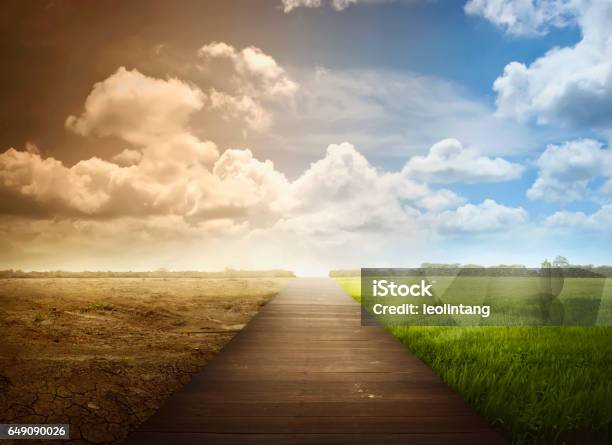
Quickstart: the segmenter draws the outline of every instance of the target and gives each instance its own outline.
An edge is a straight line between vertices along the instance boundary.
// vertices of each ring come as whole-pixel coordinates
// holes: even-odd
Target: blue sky
[[[464,11],[465,1],[417,1],[358,5],[334,12],[331,7],[316,9],[303,8],[290,13],[297,15],[293,19],[300,27],[317,29],[316,36],[308,41],[313,52],[301,63],[318,64],[334,69],[345,70],[349,68],[372,69],[386,69],[435,77],[455,82],[457,88],[464,89],[469,97],[494,108],[496,96],[492,86],[508,63],[518,61],[528,65],[553,48],[573,46],[581,40],[581,30],[577,24],[560,27],[552,27],[544,34],[538,36],[509,34],[482,17],[469,15]],[[519,180],[486,186],[457,184],[454,188],[472,200],[480,200],[493,195],[512,205],[521,205],[537,215],[546,215],[558,206],[525,199],[525,192],[537,177],[537,170],[530,168]],[[526,122],[522,126],[528,133],[541,135],[540,143],[527,153],[518,153],[513,156],[528,165],[550,143],[562,143],[569,138],[606,138],[590,127],[573,127],[569,130],[566,125],[542,125]],[[590,212],[597,209],[597,205],[590,201],[566,202],[563,207],[570,210]],[[378,158],[379,165],[392,169],[397,160],[383,157]]]
[[[340,12],[335,12],[329,8],[318,10],[306,9],[291,11],[297,17],[288,17],[298,28],[297,32],[300,37],[307,35],[308,45],[312,50],[310,54],[297,53],[294,60],[287,54],[288,61],[297,63],[316,64],[339,68],[376,66],[416,72],[451,79],[468,87],[476,93],[493,98],[491,86],[506,64],[514,60],[530,63],[554,46],[566,46],[574,44],[580,39],[580,30],[575,26],[560,29],[554,28],[546,35],[536,38],[506,35],[498,28],[482,18],[466,15],[463,0],[443,1],[416,1],[407,3],[366,4],[348,8]]]

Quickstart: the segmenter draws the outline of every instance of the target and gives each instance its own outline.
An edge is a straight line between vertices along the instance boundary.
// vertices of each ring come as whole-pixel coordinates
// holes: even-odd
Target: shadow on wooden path
[[[128,438],[127,444],[369,444],[496,444],[506,443],[487,423],[425,365],[381,327],[360,327],[360,308],[333,280],[325,278],[299,278],[292,281],[187,385],[168,400],[163,407]]]

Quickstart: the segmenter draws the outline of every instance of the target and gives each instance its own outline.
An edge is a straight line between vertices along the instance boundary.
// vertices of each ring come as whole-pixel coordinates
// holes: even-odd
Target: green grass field
[[[454,326],[392,326],[387,329],[424,361],[469,403],[516,443],[611,443],[610,428],[612,424],[612,326],[574,327],[516,327],[488,326],[484,327]],[[361,295],[359,277],[336,278],[344,289],[359,302]],[[566,280],[566,287],[578,295],[587,282],[579,278]],[[612,294],[612,283],[608,278],[604,291],[606,298]]]

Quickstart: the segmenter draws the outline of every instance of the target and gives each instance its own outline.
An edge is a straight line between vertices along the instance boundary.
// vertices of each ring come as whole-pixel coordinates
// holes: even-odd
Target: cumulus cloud
[[[536,162],[538,169],[538,176],[532,186],[527,192],[527,196],[532,199],[540,199],[567,203],[568,202],[593,198],[594,192],[590,186],[596,178],[612,176],[612,153],[609,149],[605,149],[601,142],[590,139],[583,139],[567,142],[560,145],[549,145]],[[606,184],[599,191],[606,192]]]
[[[411,159],[402,172],[386,172],[375,167],[349,143],[329,146],[324,157],[316,161],[294,181],[290,181],[268,161],[259,161],[249,149],[228,149],[219,156],[215,143],[199,139],[190,129],[189,122],[192,114],[200,109],[205,99],[201,91],[176,79],[154,79],[122,68],[102,82],[96,84],[85,102],[84,113],[68,120],[68,127],[84,135],[118,137],[133,145],[118,154],[110,161],[94,158],[81,161],[70,167],[51,157],[44,158],[37,149],[30,147],[24,151],[9,149],[0,155],[0,192],[11,197],[3,206],[21,197],[42,214],[84,218],[89,220],[129,218],[181,218],[189,224],[203,224],[222,220],[227,227],[278,227],[298,233],[327,234],[392,231],[405,233],[409,227],[418,228],[425,216],[455,208],[465,203],[464,199],[448,189],[431,189],[427,182],[444,182],[452,175],[452,181],[508,179],[521,172],[519,168],[499,158],[491,159],[466,149],[456,140],[441,141],[433,147],[428,157]],[[265,57],[248,68],[239,68],[255,73],[273,72],[261,76],[275,79],[280,72],[268,63]],[[242,58],[232,47],[216,43],[204,50],[218,57]],[[440,157],[443,168],[434,172],[423,166],[434,161],[432,157]],[[485,174],[469,174],[465,163],[489,171]],[[271,81],[271,91],[280,91]]]
[[[80,162],[69,168],[53,158],[42,158],[37,154],[9,149],[0,155],[0,186],[3,192],[21,198],[28,199],[29,206],[39,207],[42,213],[105,219],[129,216],[177,215],[192,220],[205,220],[229,217],[241,219],[250,210],[256,208],[260,216],[271,210],[280,194],[272,191],[277,187],[282,190],[282,175],[272,172],[267,176],[253,176],[251,172],[259,167],[259,162],[246,150],[242,158],[232,157],[229,161],[230,151],[220,157],[213,167],[213,172],[220,171],[222,175],[209,172],[205,165],[191,163],[189,154],[169,165],[159,165],[159,153],[152,154],[145,148],[141,161],[128,167],[94,158]],[[271,169],[268,163],[260,163],[264,168]],[[173,151],[180,147],[172,143]]]
[[[112,157],[113,162],[121,166],[128,166],[138,164],[142,158],[143,155],[141,151],[133,149],[125,149],[116,155]]]
[[[442,231],[447,232],[459,233],[464,232],[476,232],[480,233],[515,229],[526,223],[528,219],[527,213],[522,207],[510,207],[499,204],[491,199],[486,199],[482,203],[477,205],[471,204],[464,205],[453,211],[447,211],[440,213],[432,223],[436,224]]]
[[[526,213],[521,209],[508,208],[489,201],[477,206],[459,206],[465,203],[464,199],[448,189],[432,190],[426,183],[409,178],[402,172],[384,172],[374,167],[349,143],[329,146],[324,158],[314,163],[291,185],[297,203],[279,223],[284,230],[291,229],[297,232],[329,239],[350,234],[384,233],[410,237],[439,228],[443,231],[457,231],[470,232],[499,230],[519,220]]]
[[[275,226],[283,230],[323,237],[340,236],[348,233],[405,232],[419,230],[440,212],[448,220],[452,210],[465,203],[465,199],[448,189],[432,189],[427,182],[441,182],[508,179],[517,167],[498,159],[483,158],[469,151],[467,156],[457,140],[446,140],[434,145],[429,156],[446,156],[448,164],[470,162],[490,171],[487,175],[469,175],[463,166],[451,171],[449,165],[437,172],[425,171],[421,163],[410,159],[401,172],[386,172],[375,167],[349,143],[329,146],[324,157],[314,163],[292,183],[269,161],[258,161],[248,149],[226,150],[210,167],[200,155],[213,149],[192,135],[182,134],[165,137],[138,150],[125,149],[110,162],[94,158],[67,167],[53,158],[42,158],[39,153],[10,149],[0,155],[0,183],[5,191],[29,198],[49,214],[61,214],[92,218],[175,216],[194,223],[216,220],[232,221],[236,224],[249,223],[252,227]],[[456,210],[467,226],[475,223],[477,217],[465,218],[480,210],[488,212],[475,228],[491,230],[501,227],[502,207],[490,208],[489,202],[477,207],[463,206]],[[498,210],[501,216],[494,218],[490,213]]]
[[[299,7],[321,7],[321,0],[282,0],[283,8],[285,13],[289,12]]]
[[[465,203],[466,199],[447,189],[441,189],[439,190],[432,190],[425,196],[416,201],[416,206],[432,211],[438,211],[456,207]]]
[[[547,218],[546,222],[548,226],[555,227],[573,228],[580,230],[609,230],[612,225],[612,205],[608,204],[609,205],[603,205],[600,209],[593,213],[589,214],[582,212],[573,212],[563,211],[557,212]]]
[[[212,89],[210,96],[210,105],[212,109],[222,111],[221,117],[225,120],[230,121],[243,119],[249,128],[255,130],[261,130],[269,128],[272,122],[271,114],[259,103],[249,95],[234,96]]]
[[[551,27],[564,27],[574,24],[577,14],[587,1],[584,0],[469,0],[464,7],[466,13],[484,17],[510,34],[532,36],[546,34]]]
[[[32,145],[24,151],[9,149],[0,155],[0,191],[11,197],[4,206],[17,199],[25,200],[42,214],[96,219],[179,217],[194,225],[216,220],[240,225],[246,222],[250,226],[281,224],[299,230],[342,231],[375,230],[377,224],[386,227],[405,227],[416,222],[407,215],[417,215],[421,210],[438,210],[460,205],[464,201],[450,190],[432,190],[426,185],[399,174],[378,171],[351,144],[331,145],[324,158],[316,162],[292,183],[268,161],[258,161],[249,150],[226,150],[220,157],[213,142],[203,141],[191,133],[189,126],[190,115],[200,109],[205,99],[200,91],[175,79],[154,79],[122,68],[102,82],[96,84],[85,102],[85,112],[68,120],[68,127],[84,135],[118,137],[135,146],[123,150],[110,161],[94,158],[81,161],[70,167],[51,157],[44,158]],[[214,53],[236,55],[232,49],[219,45],[208,49]]]
[[[286,258],[292,265],[304,260],[302,267],[311,267],[316,257],[316,264],[345,264],[349,255],[368,255],[367,261],[397,253],[408,246],[420,245],[438,234],[469,235],[508,230],[526,219],[523,209],[507,207],[488,200],[479,205],[465,204],[465,199],[448,189],[434,189],[399,172],[389,172],[376,168],[349,143],[329,146],[324,157],[315,162],[294,181],[290,181],[268,161],[258,161],[249,150],[227,149],[208,170],[206,165],[190,163],[187,155],[161,164],[144,149],[142,159],[127,167],[94,158],[69,167],[51,158],[41,158],[39,154],[11,149],[0,155],[0,194],[27,201],[26,206],[13,213],[26,221],[11,243],[15,258],[21,258],[25,246],[44,249],[50,246],[87,246],[97,239],[112,240],[99,250],[96,261],[88,260],[92,267],[121,267],[112,261],[111,253],[128,247],[131,261],[158,246],[157,262],[147,262],[144,268],[169,264],[168,252],[178,249],[184,253],[170,262],[175,268],[198,257],[193,246],[226,252],[206,261],[209,268],[230,264],[255,264],[264,268],[269,256],[252,256],[253,249],[267,252],[271,259]],[[41,207],[40,215],[33,217],[23,210],[34,206]],[[38,230],[47,234],[32,244],[31,234]],[[1,207],[5,215],[12,200],[4,200]],[[106,262],[101,262],[107,249],[109,256]],[[136,267],[128,261],[124,267]]]
[[[247,125],[251,130],[262,131],[271,126],[272,116],[267,105],[291,101],[298,89],[298,84],[291,79],[285,69],[278,64],[272,57],[255,47],[247,47],[241,50],[237,50],[232,46],[222,42],[214,42],[200,47],[198,54],[207,64],[215,60],[225,60],[230,62],[232,73],[232,91],[220,91],[213,88],[210,95],[210,107],[224,112],[223,117],[229,119],[244,118]]]
[[[323,204],[328,205],[330,209],[346,203],[359,203],[360,211],[367,207],[393,209],[401,209],[403,204],[409,203],[413,206],[426,208],[443,206],[452,207],[461,203],[461,198],[452,192],[444,189],[433,191],[426,183],[414,181],[401,173],[381,171],[375,167],[351,144],[346,143],[329,145],[325,156],[311,165],[292,185],[295,195],[301,200],[297,210],[321,209]],[[425,198],[432,198],[430,205],[423,205]],[[387,205],[383,205],[378,200],[390,200]],[[438,201],[437,205],[432,201]]]
[[[96,83],[86,100],[83,113],[79,116],[69,116],[66,121],[66,126],[77,133],[84,135],[105,136],[117,136],[133,144],[142,145],[148,144],[162,138],[185,132],[190,116],[204,106],[205,96],[199,88],[187,84],[180,80],[173,78],[165,80],[148,77],[135,70],[128,70],[122,67],[102,82]]]
[[[541,124],[556,123],[579,127],[586,127],[608,129],[612,127],[612,3],[597,1],[583,2],[541,2],[546,8],[559,12],[569,8],[582,33],[582,38],[575,46],[552,49],[529,65],[515,61],[506,66],[502,75],[495,80],[493,88],[497,94],[497,107],[500,115],[512,117],[520,121],[535,120]],[[514,4],[521,3],[516,1],[501,3]],[[577,4],[581,4],[581,8],[573,8]]]
[[[291,186],[294,194],[300,201],[287,218],[280,222],[283,228],[313,235],[332,237],[345,232],[361,232],[402,229],[412,224],[407,211],[401,206],[400,194],[407,197],[420,198],[428,192],[425,186],[411,183],[401,184],[400,176],[378,171],[349,142],[338,145],[330,145],[324,157],[311,165]]]
[[[10,206],[15,213],[19,209],[11,203],[16,199],[25,199],[42,214],[54,214],[92,218],[143,217],[173,215],[195,223],[231,218],[239,224],[246,220],[255,225],[281,209],[282,191],[288,187],[284,175],[275,171],[270,161],[260,162],[247,150],[227,150],[220,158],[215,143],[200,140],[189,128],[190,116],[204,105],[204,95],[200,90],[175,79],[155,79],[121,67],[117,72],[95,86],[85,102],[85,111],[78,117],[68,118],[67,126],[84,135],[118,137],[135,146],[116,155],[111,162],[96,158],[81,161],[70,168],[54,158],[43,158],[37,150],[18,151],[12,148],[0,154],[0,192],[11,198],[4,201],[3,206]]]
[[[470,183],[506,181],[516,179],[521,175],[524,169],[521,165],[509,162],[501,158],[492,158],[480,155],[476,150],[464,148],[460,141],[453,139],[445,139],[433,145],[426,156],[414,156],[406,164],[403,171],[406,176],[424,181],[445,183],[462,182]]]
[[[113,239],[103,247],[115,252],[125,247],[147,253],[148,245],[189,247],[191,241],[219,250],[224,242],[234,253],[257,247],[279,249],[279,256],[287,245],[302,247],[306,256],[315,245],[318,253],[331,246],[354,249],[366,242],[371,252],[401,243],[417,243],[437,234],[495,232],[519,222],[523,211],[488,201],[474,206],[449,189],[434,187],[435,182],[462,181],[505,180],[520,174],[519,167],[500,158],[491,158],[466,148],[457,140],[446,140],[434,145],[428,155],[407,161],[403,171],[387,171],[371,164],[351,143],[334,144],[294,180],[290,180],[269,161],[258,159],[249,149],[229,149],[220,154],[214,142],[201,139],[190,126],[194,114],[215,100],[213,92],[208,98],[198,88],[176,79],[154,79],[137,71],[122,69],[95,85],[86,100],[82,114],[67,119],[68,128],[86,137],[114,137],[127,147],[109,160],[93,157],[69,166],[29,145],[23,150],[8,149],[0,155],[0,226],[19,220],[24,229],[12,235],[11,252],[17,255],[26,248],[68,245],[86,250],[94,239]],[[260,79],[251,84],[269,85],[262,95],[286,95],[287,89],[270,80],[284,76],[266,58],[244,61],[245,66],[238,69],[234,59],[242,59],[242,53],[222,43],[206,48],[211,57],[229,59],[235,72],[247,72]],[[445,166],[435,172],[425,167],[436,155]],[[468,174],[467,162],[489,173]],[[31,235],[38,231],[45,234],[34,241]],[[228,256],[214,257],[228,265]]]
[[[249,212],[249,220],[256,220],[263,217],[263,210],[277,217],[293,205],[294,197],[288,193],[289,182],[283,174],[275,169],[273,162],[269,160],[263,161],[257,160],[249,149],[229,149],[224,152],[214,165],[213,175],[219,178],[228,202],[248,208]]]
[[[238,81],[240,89],[245,93],[255,96],[265,96],[269,97],[282,96],[293,96],[298,89],[298,85],[290,79],[286,71],[272,57],[255,47],[247,47],[239,51],[232,46],[221,42],[214,42],[199,48],[198,55],[206,59],[224,58],[231,61],[236,72],[239,77]]]

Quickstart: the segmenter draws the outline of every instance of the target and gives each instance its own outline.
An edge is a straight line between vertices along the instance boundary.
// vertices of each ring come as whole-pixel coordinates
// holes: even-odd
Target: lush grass
[[[396,326],[387,328],[418,356],[422,359],[467,401],[502,430],[517,443],[607,443],[612,417],[612,327],[454,327],[438,326],[419,327]],[[360,278],[339,278],[338,282],[356,299],[360,300]]]

